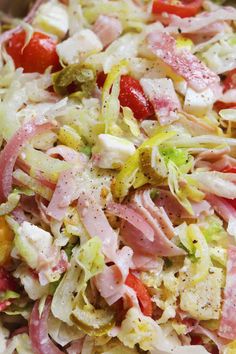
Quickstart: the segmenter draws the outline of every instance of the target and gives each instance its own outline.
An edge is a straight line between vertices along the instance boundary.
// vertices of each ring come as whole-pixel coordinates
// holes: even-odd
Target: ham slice
[[[214,73],[210,70],[195,56],[191,52],[186,49],[177,49],[174,38],[167,33],[155,31],[149,34],[147,38],[148,42],[149,49],[166,64],[171,67],[173,71],[185,79],[188,83],[191,88],[197,92],[201,92],[205,90],[209,87],[219,86],[220,78]]]
[[[181,109],[180,102],[176,93],[174,87],[172,80],[164,78],[158,79],[153,79],[143,78],[140,82],[143,88],[144,92],[149,99],[153,106],[156,115],[161,125],[166,125],[171,123],[179,118],[178,113]]]
[[[181,33],[193,33],[205,29],[219,21],[225,21],[236,20],[236,9],[232,7],[220,7],[215,10],[210,12],[203,12],[196,16],[195,17],[185,18],[184,19],[174,15],[170,16],[170,23],[168,27],[167,26],[167,31],[171,33],[177,33],[181,30]],[[210,29],[211,31],[211,26]]]
[[[28,142],[31,139],[36,135],[44,132],[53,128],[55,126],[51,123],[47,123],[38,125],[33,121],[28,122],[22,126],[8,142],[2,151],[0,155],[0,167],[1,165],[0,174],[0,202],[4,202],[7,198],[12,188],[12,179],[13,179],[12,175],[15,163],[20,152],[20,151]]]
[[[117,235],[110,225],[101,207],[92,196],[85,192],[82,192],[78,198],[78,202],[77,209],[80,216],[81,220],[91,237],[95,237],[96,236],[100,238],[103,244],[103,251],[108,259],[113,260],[115,257],[118,246]]]
[[[51,303],[51,299],[47,298],[41,317],[39,311],[39,302],[37,301],[34,306],[30,317],[29,324],[29,336],[31,341],[33,352],[35,354],[63,354],[63,352],[57,348],[55,344],[50,340],[48,333],[48,324],[47,324],[50,311]]]
[[[110,44],[120,36],[122,32],[122,25],[118,18],[104,15],[100,15],[96,21],[93,27],[93,30],[99,38],[103,45],[103,47],[107,47]]]
[[[67,162],[78,163],[81,165],[85,165],[88,161],[88,157],[85,154],[81,153],[78,152],[73,149],[63,145],[57,145],[56,147],[50,148],[51,149],[47,150],[47,154],[53,157],[55,156],[59,156],[64,160]]]
[[[234,207],[230,205],[231,204],[227,202],[227,199],[223,198],[217,196],[212,194],[209,194],[205,197],[212,206],[215,211],[224,221],[229,222],[230,219],[236,219],[236,211]]]
[[[236,246],[230,246],[228,250],[227,274],[226,279],[226,285],[224,291],[224,300],[220,325],[218,333],[221,337],[231,340],[236,340],[236,318],[235,314],[236,302],[236,275],[235,277],[236,271]]]
[[[150,225],[145,221],[145,219],[130,207],[129,206],[115,203],[110,203],[107,207],[107,211],[125,220],[142,232],[145,237],[146,238],[151,241],[155,240],[154,239],[154,232]]]
[[[168,256],[166,257],[182,255],[186,254],[184,251],[171,242],[170,238],[174,236],[174,230],[172,224],[163,208],[158,208],[153,202],[150,197],[149,190],[143,191],[136,192],[132,200],[132,206],[138,213],[144,217],[144,218],[154,230],[154,238],[153,242],[152,242],[145,238],[142,232],[132,225],[127,222],[123,223],[121,234],[126,244],[128,244],[135,252],[148,255],[163,256]]]
[[[58,180],[55,191],[49,204],[47,210],[47,215],[48,215],[59,221],[61,221],[64,217],[66,213],[66,210],[73,200],[75,196],[77,186],[75,182],[75,177],[77,172],[77,168],[72,168],[61,173]]]

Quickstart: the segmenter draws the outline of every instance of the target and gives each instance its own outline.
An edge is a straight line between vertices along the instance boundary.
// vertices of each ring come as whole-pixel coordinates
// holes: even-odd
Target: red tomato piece
[[[226,79],[223,81],[224,87],[224,91],[226,91],[230,89],[236,89],[236,69],[233,70],[227,73]]]
[[[53,66],[53,71],[60,69],[59,58],[56,51],[56,41],[52,38],[45,34],[39,32],[35,32],[32,37],[29,43],[25,47],[26,34],[23,30],[14,34],[8,42],[6,48],[9,55],[13,58],[16,68],[23,67],[25,73],[30,73],[35,72],[44,73],[49,66]]]
[[[152,11],[155,14],[160,14],[164,12],[168,12],[167,13],[176,15],[182,18],[195,16],[199,11],[201,8],[203,1],[204,0],[154,0],[153,4]]]
[[[15,290],[16,288],[16,283],[14,279],[4,268],[0,268],[0,292],[3,292],[7,290]]]
[[[220,110],[232,108],[236,108],[236,103],[227,103],[219,101],[217,101],[214,105],[214,107],[218,113]]]
[[[222,172],[227,173],[236,173],[236,167],[226,167],[226,168],[222,170]]]
[[[138,80],[128,75],[122,75],[120,82],[120,93],[119,98],[121,106],[125,107],[129,107],[133,112],[134,116],[137,120],[142,120],[147,119],[154,114],[154,110],[152,105],[146,97],[142,88]]]
[[[140,280],[135,276],[131,273],[130,272],[128,276],[127,276],[125,284],[131,288],[136,292],[137,296],[138,299],[140,303],[141,309],[144,315],[152,317],[152,305],[150,296],[146,288]]]
[[[148,118],[154,114],[154,110],[152,105],[146,97],[142,88],[138,80],[134,78],[129,75],[122,75],[120,82],[120,89],[119,100],[122,107],[129,107],[133,112],[135,118],[139,120],[143,120]],[[97,84],[99,88],[103,88],[107,76],[104,72],[100,72],[97,77]]]
[[[107,73],[106,75],[103,71],[101,72],[99,72],[97,76],[97,81],[96,81],[99,88],[102,89],[104,85],[105,81],[107,77]]]

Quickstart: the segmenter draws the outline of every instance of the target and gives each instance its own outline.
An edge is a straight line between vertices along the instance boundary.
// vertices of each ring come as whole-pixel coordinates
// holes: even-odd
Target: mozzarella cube
[[[193,286],[189,283],[191,280],[191,275],[188,271],[180,273],[180,279],[182,287],[180,294],[180,308],[184,311],[188,312],[192,317],[198,320],[202,320],[219,319],[220,315],[221,303],[221,289],[223,285],[223,270],[219,268],[213,267],[209,267],[209,273],[206,278],[202,281]]]
[[[202,92],[197,92],[192,89],[193,88],[188,88],[186,93],[184,105],[184,110],[189,113],[198,116],[202,116],[208,113],[212,108],[213,104],[215,101],[215,96],[211,88],[209,88]]]
[[[103,50],[103,46],[97,35],[92,31],[88,29],[84,29],[76,33],[71,37],[61,43],[57,45],[57,52],[62,62],[68,64],[78,63],[89,55],[97,53]]]
[[[18,230],[19,236],[19,242],[16,243],[17,250],[21,256],[32,269],[36,269],[38,266],[39,259],[43,257],[47,259],[50,255],[52,246],[53,239],[50,233],[28,222],[24,221],[21,225]]]
[[[93,149],[93,158],[95,165],[101,168],[113,169],[120,168],[126,161],[130,156],[134,154],[135,150],[136,150],[134,144],[123,138],[117,137],[107,134],[100,134],[96,143]]]
[[[42,5],[41,5],[35,18],[33,22],[33,25],[38,28],[44,31],[57,36],[58,38],[63,39],[65,36],[69,28],[69,17],[65,6],[61,4],[49,2]]]

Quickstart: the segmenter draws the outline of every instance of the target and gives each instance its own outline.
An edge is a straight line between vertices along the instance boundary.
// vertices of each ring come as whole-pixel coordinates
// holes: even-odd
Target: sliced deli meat
[[[226,280],[226,284],[224,292],[224,300],[223,305],[222,316],[218,333],[221,337],[226,338],[230,340],[236,340],[236,318],[235,314],[236,302],[236,275],[235,277],[236,271],[236,246],[230,246],[228,250],[227,273]]]
[[[218,76],[209,69],[208,69],[204,63],[203,63],[187,49],[178,49],[176,46],[175,39],[167,33],[155,31],[149,34],[147,38],[148,42],[149,49],[159,58],[166,64],[171,67],[174,72],[182,77],[187,81],[188,85],[198,92],[204,91],[209,87],[219,84],[220,80]]]

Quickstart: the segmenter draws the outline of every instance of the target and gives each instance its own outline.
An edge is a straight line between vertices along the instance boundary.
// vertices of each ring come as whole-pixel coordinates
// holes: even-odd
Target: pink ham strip
[[[58,155],[63,158],[66,162],[79,163],[82,165],[83,165],[88,162],[88,158],[85,154],[81,153],[78,152],[66,146],[60,145],[55,146],[57,147],[49,148],[51,149],[47,150],[47,154],[53,157],[58,156]]]
[[[170,24],[166,30],[171,33],[178,33],[179,29],[183,33],[193,33],[203,29],[209,28],[213,24],[219,21],[225,21],[236,20],[236,9],[232,7],[222,7],[210,12],[205,12],[201,13],[195,17],[185,18],[184,19],[174,15],[170,17]]]
[[[84,338],[83,338],[73,341],[69,347],[69,348],[66,349],[68,354],[80,354],[83,348],[83,346]]]
[[[23,125],[7,143],[0,155],[0,167],[1,165],[0,174],[0,202],[4,202],[7,198],[12,188],[12,175],[14,167],[16,161],[20,151],[28,142],[32,138],[36,135],[44,132],[53,128],[55,126],[51,123],[46,123],[41,125],[37,125],[34,121],[30,121]]]
[[[117,235],[110,225],[100,205],[98,205],[94,198],[87,193],[82,191],[78,199],[78,203],[77,207],[81,220],[91,237],[95,237],[96,236],[100,238],[103,244],[103,251],[105,255],[106,255],[108,259],[113,260],[115,257],[118,246]]]
[[[153,230],[143,217],[141,216],[129,206],[115,203],[110,203],[107,207],[107,211],[125,220],[138,229],[139,229],[148,240],[153,241],[154,239],[154,232]]]
[[[189,51],[185,49],[179,50],[176,48],[175,39],[167,33],[155,31],[149,34],[147,38],[148,42],[149,49],[166,64],[171,67],[173,71],[185,79],[192,88],[198,92],[201,92],[205,90],[209,87],[219,85],[220,79],[216,74],[211,71],[195,56]]]
[[[32,347],[34,354],[63,354],[63,352],[57,348],[55,344],[50,340],[48,333],[48,325],[47,323],[50,311],[51,303],[51,299],[48,297],[44,306],[43,312],[41,316],[39,314],[39,302],[37,301],[34,306],[30,317],[29,324],[29,336],[31,341]]]
[[[223,304],[222,315],[220,325],[218,332],[219,336],[231,340],[236,340],[236,317],[235,315],[236,301],[236,246],[230,246],[228,250],[227,274],[226,279],[226,285],[224,291],[224,300]]]
[[[125,246],[121,250],[117,250],[117,252],[113,261],[115,264],[105,268],[103,272],[96,276],[95,282],[96,286],[100,293],[106,300],[109,305],[111,305],[125,295],[127,288],[125,284],[125,281],[128,275],[130,268],[133,268],[133,264],[132,259],[133,253],[130,248]]]
[[[104,47],[108,46],[110,44],[120,36],[122,32],[122,25],[121,23],[117,18],[109,16],[104,15],[100,15],[96,21],[93,27],[93,30],[97,35],[101,41]]]
[[[128,247],[124,247],[119,250],[118,247],[117,235],[110,225],[100,205],[87,193],[84,192],[79,195],[77,208],[82,222],[90,236],[93,237],[97,236],[101,239],[103,246],[103,252],[108,260],[114,263],[112,266],[107,266],[103,272],[96,277],[96,286],[102,295],[110,305],[117,301],[120,298],[124,296],[126,289],[124,284],[130,268],[133,266],[132,258],[133,254],[132,250]]]
[[[229,219],[232,218],[236,219],[236,211],[227,201],[227,199],[213,195],[214,194],[208,194],[206,197],[207,200],[212,206],[215,211],[224,221],[229,222]]]
[[[163,268],[164,262],[162,258],[157,258],[157,257],[135,253],[133,256],[132,260],[134,265],[134,270],[145,271],[151,270],[155,270],[158,274],[161,273],[161,272]]]
[[[134,227],[126,222],[123,225],[121,234],[126,244],[128,244],[135,252],[148,255],[163,256],[174,256],[183,255],[186,253],[170,241],[167,237],[172,237],[174,234],[173,227],[168,217],[163,208],[159,208],[155,206],[149,195],[149,191],[141,191],[134,194],[132,201],[132,206],[139,214],[143,216],[153,229],[155,234],[153,243],[150,241],[144,238],[143,233],[139,231]]]
[[[227,343],[227,341],[219,337],[215,332],[205,328],[199,325],[197,325],[193,328],[192,333],[194,333],[206,336],[207,337],[213,342],[214,342],[218,349],[220,354],[224,353],[223,352],[223,348]]]
[[[75,182],[75,177],[78,169],[72,168],[61,173],[58,180],[55,191],[49,204],[46,213],[50,216],[59,221],[61,221],[64,217],[66,213],[66,210],[73,200],[75,196],[77,186]]]

